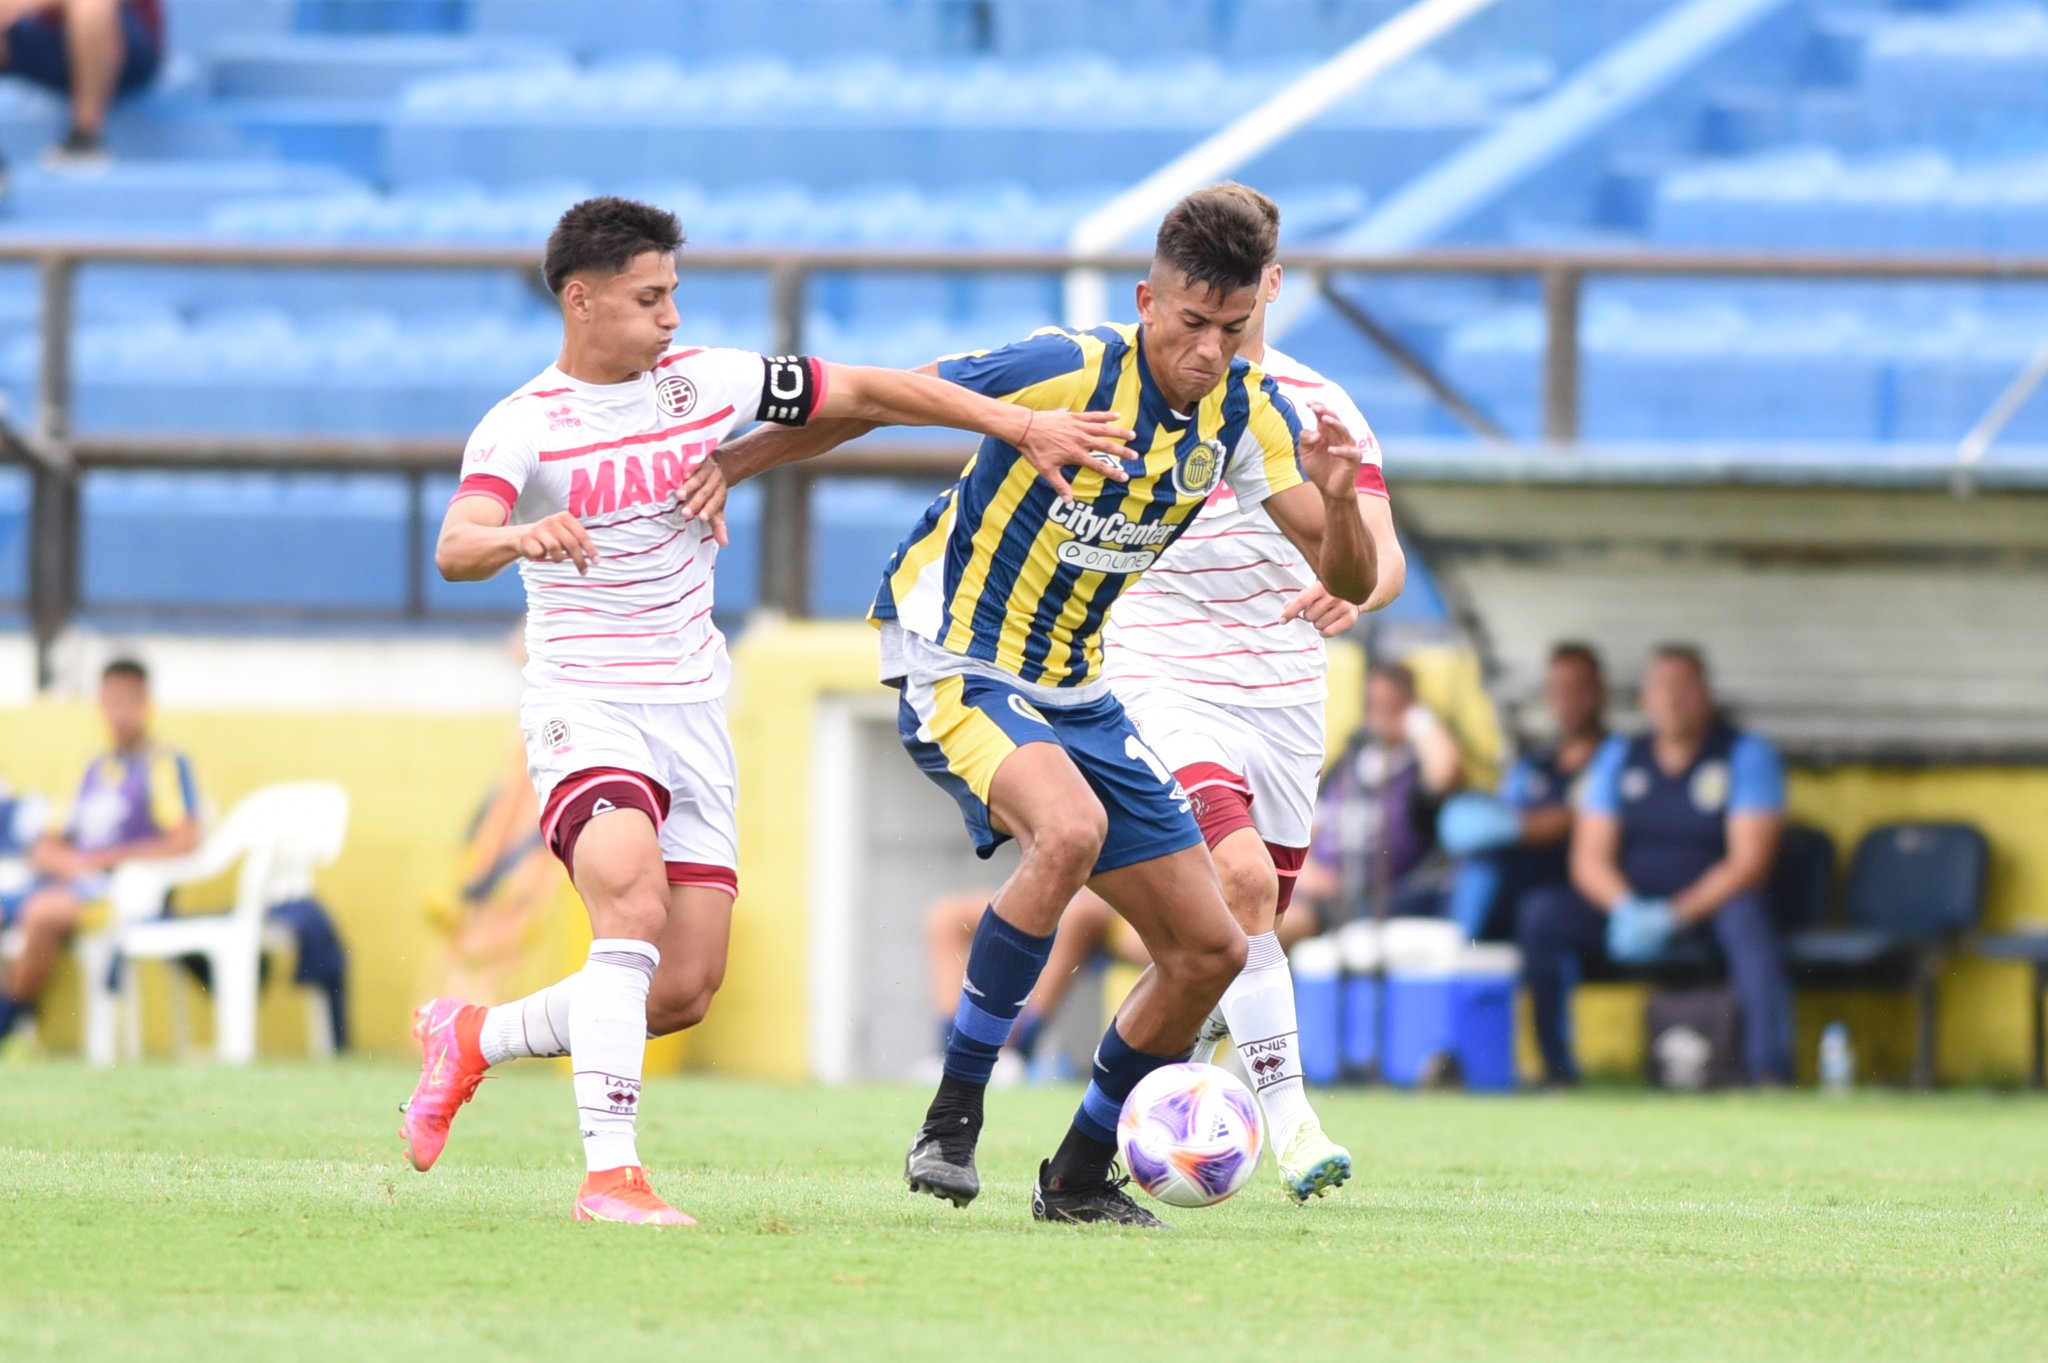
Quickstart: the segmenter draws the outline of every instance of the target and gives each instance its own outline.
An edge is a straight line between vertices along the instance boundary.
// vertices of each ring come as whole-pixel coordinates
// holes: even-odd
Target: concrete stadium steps
[[[640,59],[510,77],[485,69],[412,84],[388,125],[382,176],[398,187],[459,177],[500,185],[573,175],[602,180],[664,176],[715,182],[758,179],[765,171],[820,189],[881,179],[908,181],[936,191],[964,180],[1016,179],[1042,193],[1079,183],[1126,183],[1150,171],[1305,67],[1305,61],[1244,67],[1199,55],[1127,66],[1090,54],[1023,62],[965,61],[920,64],[856,53],[839,62],[808,64],[750,56],[689,65],[664,59]],[[1499,59],[1461,68],[1420,57],[1277,148],[1245,172],[1265,182],[1295,183],[1328,178],[1376,192],[1401,181],[1548,84],[1553,74],[1542,59]]]
[[[2013,319],[1972,311],[1917,316],[1804,307],[1754,311],[1696,300],[1645,310],[1614,301],[1589,305],[1582,330],[1582,432],[1592,441],[1894,441],[1954,443],[1970,429],[2044,341],[2041,313]],[[1510,432],[1527,438],[1540,434],[1543,328],[1539,309],[1507,309],[1450,330],[1440,356],[1445,375]],[[2048,442],[2048,401],[2024,407],[2006,432],[2014,443]]]
[[[1744,718],[1795,751],[1836,757],[1950,749],[2001,754],[2048,744],[2048,634],[2014,626],[2039,614],[2048,531],[2039,513],[2042,473],[1957,498],[1943,450],[1922,450],[1920,459],[1891,466],[1847,446],[1795,473],[1740,460],[1731,448],[1687,465],[1641,450],[1634,462],[1479,451],[1468,445],[1444,459],[1418,455],[1402,487],[1403,509],[1454,597],[1484,625],[1483,649],[1494,672],[1494,693],[1536,712],[1547,651],[1560,638],[1594,638],[1623,678],[1654,644],[1678,634],[1706,650],[1720,696]]]
[[[1128,61],[1163,53],[1196,53],[1250,60],[1336,50],[1403,9],[1411,0],[1006,0],[780,0],[773,5],[720,3],[716,0],[608,0],[608,4],[565,6],[554,0],[469,0],[468,29],[479,34],[512,35],[555,42],[583,60],[632,50],[689,54],[725,50],[778,52],[801,58],[826,58],[852,50],[887,50],[912,59],[976,54],[1027,59],[1084,48]],[[1654,12],[1664,0],[1514,0],[1470,22],[1450,39],[1448,50],[1459,53],[1541,50],[1575,63]]]
[[[240,36],[214,43],[206,58],[209,88],[215,97],[252,100],[393,99],[413,82],[460,70],[486,66],[506,72],[565,65],[557,50],[546,44],[451,35],[372,34],[356,36],[296,35]]]

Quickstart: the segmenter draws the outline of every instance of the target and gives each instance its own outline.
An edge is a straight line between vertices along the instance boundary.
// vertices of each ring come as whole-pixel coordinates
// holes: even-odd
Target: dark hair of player
[[[1695,644],[1680,642],[1665,642],[1657,645],[1652,649],[1651,656],[1654,661],[1668,660],[1681,662],[1690,666],[1702,684],[1708,683],[1709,671],[1702,650]]]
[[[1155,263],[1169,266],[1190,282],[1224,295],[1255,286],[1277,253],[1278,211],[1270,199],[1243,185],[1229,182],[1193,192],[1173,207],[1162,222],[1156,240]]]
[[[108,662],[102,670],[102,682],[118,677],[131,679],[139,684],[147,686],[148,680],[147,670],[142,663],[132,658],[122,657]]]
[[[610,195],[583,200],[565,212],[549,236],[544,255],[543,276],[550,293],[558,295],[570,275],[585,271],[600,271],[611,276],[624,271],[636,257],[651,251],[673,255],[684,244],[684,233],[679,219],[671,212],[637,201]]]
[[[1583,664],[1597,680],[1604,675],[1604,668],[1598,653],[1590,644],[1576,640],[1566,640],[1555,644],[1550,651],[1549,660],[1551,664],[1570,661]]]

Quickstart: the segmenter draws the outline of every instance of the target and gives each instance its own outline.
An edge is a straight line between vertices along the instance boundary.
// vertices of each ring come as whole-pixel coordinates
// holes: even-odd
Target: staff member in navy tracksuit
[[[1466,793],[1450,797],[1439,819],[1439,842],[1459,860],[1450,895],[1450,913],[1474,940],[1513,939],[1524,899],[1544,887],[1569,885],[1568,849],[1579,788],[1594,756],[1606,739],[1604,673],[1597,653],[1586,643],[1567,641],[1553,646],[1545,674],[1544,699],[1554,725],[1554,742],[1525,751],[1507,773],[1498,794]]]
[[[1567,1029],[1568,977],[1590,955],[1637,965],[1656,960],[1676,931],[1709,932],[1725,960],[1740,1006],[1745,1064],[1752,1083],[1778,1083],[1789,1078],[1792,1023],[1788,975],[1764,890],[1782,829],[1785,785],[1778,755],[1764,737],[1734,729],[1717,712],[1699,652],[1687,646],[1664,646],[1652,656],[1641,698],[1651,732],[1635,738],[1610,737],[1595,756],[1581,794],[1571,845],[1572,886],[1539,891],[1524,900],[1518,934],[1547,1078],[1556,1083],[1577,1081]]]

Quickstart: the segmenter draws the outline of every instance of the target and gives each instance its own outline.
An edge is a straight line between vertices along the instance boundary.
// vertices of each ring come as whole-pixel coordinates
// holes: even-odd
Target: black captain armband
[[[803,426],[824,401],[826,386],[824,361],[802,356],[764,357],[765,369],[760,406],[754,415],[756,420],[788,426]]]

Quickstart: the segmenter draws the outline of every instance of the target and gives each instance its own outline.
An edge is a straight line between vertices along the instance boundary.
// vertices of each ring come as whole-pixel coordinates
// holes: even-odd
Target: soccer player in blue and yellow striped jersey
[[[1237,354],[1276,250],[1275,226],[1232,185],[1189,195],[1162,222],[1151,273],[1137,288],[1139,324],[1045,331],[1005,348],[942,360],[930,372],[1034,412],[1112,410],[1133,433],[1130,458],[1049,471],[1028,464],[1011,444],[985,439],[959,480],[934,503],[890,561],[870,616],[882,632],[882,679],[900,689],[899,731],[914,760],[957,801],[981,856],[1014,837],[1021,862],[984,914],[971,945],[941,1085],[905,1162],[909,1186],[964,1205],[980,1191],[974,1159],[990,1067],[1044,964],[1061,911],[1085,882],[1133,924],[1154,960],[1101,1040],[1088,1093],[1060,1150],[1042,1166],[1031,1203],[1039,1220],[1157,1225],[1112,1176],[1116,1121],[1124,1099],[1143,1075],[1188,1053],[1198,1027],[1244,962],[1246,938],[1226,907],[1185,794],[1136,731],[1102,678],[1101,631],[1110,605],[1183,531],[1210,494],[1226,483],[1245,506],[1262,505],[1336,596],[1362,603],[1373,589],[1377,564],[1354,495],[1361,451],[1337,414],[1319,406],[1309,434],[1278,387]],[[728,480],[827,449],[872,427],[815,421],[808,429],[752,434],[718,455]]]

